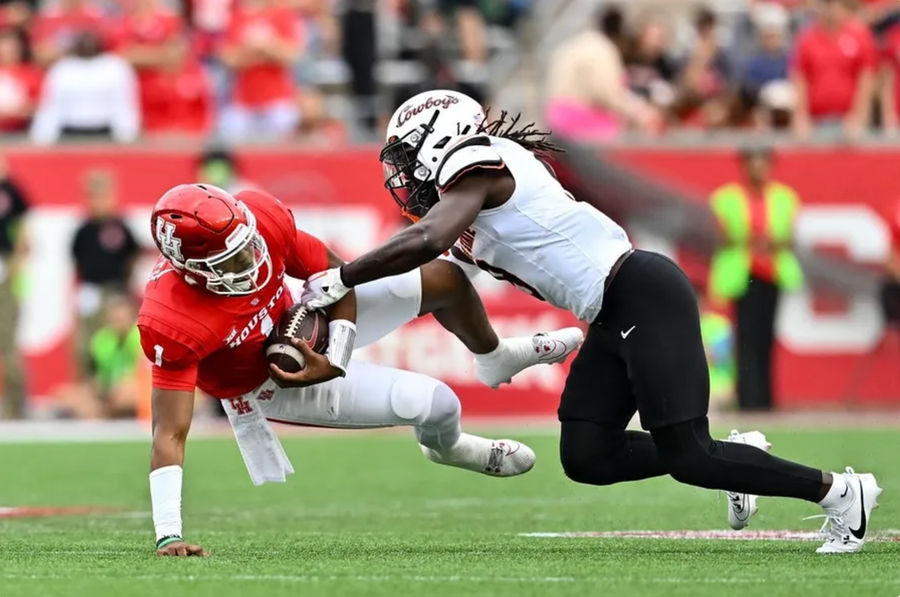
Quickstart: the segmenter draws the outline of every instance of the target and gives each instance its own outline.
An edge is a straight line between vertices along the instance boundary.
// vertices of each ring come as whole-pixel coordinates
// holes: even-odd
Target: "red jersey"
[[[237,69],[235,73],[236,79],[234,87],[235,101],[243,106],[256,107],[283,100],[294,100],[295,89],[291,72],[288,66],[275,61],[265,61]],[[287,9],[273,8],[264,10],[251,12],[238,10],[233,16],[227,34],[226,45],[233,46],[251,45],[255,40],[279,38],[283,41],[300,43],[299,22],[294,13]]]
[[[238,396],[256,388],[268,378],[268,366],[264,352],[264,340],[283,313],[293,302],[284,280],[285,275],[303,279],[328,267],[327,252],[322,242],[296,228],[291,212],[274,197],[259,191],[242,191],[235,196],[254,213],[259,232],[267,244],[273,270],[269,282],[257,292],[246,296],[222,296],[188,284],[162,256],[148,283],[138,317],[142,348],[153,364],[153,386],[162,389],[191,391],[197,387],[212,396],[222,399]]]
[[[159,133],[204,134],[212,128],[214,114],[213,85],[200,64],[195,61],[188,61],[176,71],[156,73],[153,77],[141,80],[142,124],[144,131],[150,134]]]
[[[873,69],[877,58],[874,39],[864,24],[851,20],[845,23],[836,31],[830,31],[818,24],[811,25],[800,34],[796,43],[792,67],[799,72],[806,81],[809,111],[812,118],[839,117],[848,113],[852,107],[859,78],[865,71]]]
[[[15,65],[17,66],[0,67],[0,131],[18,131],[27,129],[29,118],[24,115],[27,108],[36,104],[40,93],[41,79],[41,74],[38,69],[28,64]]]

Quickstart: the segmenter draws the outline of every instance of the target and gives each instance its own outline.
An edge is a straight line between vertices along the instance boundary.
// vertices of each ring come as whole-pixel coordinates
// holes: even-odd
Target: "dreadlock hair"
[[[478,128],[477,132],[514,141],[526,149],[539,155],[547,157],[552,152],[566,152],[563,148],[548,139],[553,132],[536,129],[536,123],[532,122],[515,129],[522,116],[520,112],[511,118],[506,110],[501,111],[499,118],[490,121],[490,108],[485,112],[485,116]]]

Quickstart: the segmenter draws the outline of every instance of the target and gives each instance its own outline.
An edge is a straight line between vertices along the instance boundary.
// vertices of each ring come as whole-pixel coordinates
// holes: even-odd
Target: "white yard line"
[[[724,530],[676,530],[664,531],[642,530],[625,530],[621,531],[576,531],[554,532],[539,532],[517,533],[520,537],[543,538],[608,538],[641,539],[663,539],[678,540],[691,539],[714,540],[773,541],[807,541],[822,540],[822,534],[813,531],[783,530],[728,531]],[[883,529],[874,533],[865,540],[879,542],[891,542],[900,541],[900,529]]]

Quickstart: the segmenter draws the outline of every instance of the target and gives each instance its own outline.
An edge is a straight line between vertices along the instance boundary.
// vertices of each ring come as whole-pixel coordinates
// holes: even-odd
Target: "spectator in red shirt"
[[[5,28],[0,31],[0,131],[25,131],[39,97],[41,77],[38,69],[28,62],[27,40],[24,33],[19,29]]]
[[[301,50],[299,21],[283,0],[243,0],[238,10],[233,16],[221,56],[224,63],[234,70],[234,84],[232,101],[222,114],[222,133],[226,140],[234,142],[249,138],[273,140],[288,137],[294,130],[299,120],[295,85],[291,73],[291,66],[299,59]]]
[[[879,90],[880,94],[879,106],[881,111],[881,122],[886,132],[895,135],[898,131],[898,112],[900,112],[900,64],[900,25],[895,25],[885,35],[882,40],[881,67],[880,65],[881,74]]]
[[[78,36],[83,33],[92,33],[102,41],[104,45],[108,45],[109,24],[98,8],[89,0],[59,0],[51,6],[41,11],[34,23],[32,31],[32,40],[34,44],[36,61],[42,65],[48,65],[71,51]]]
[[[793,125],[798,136],[803,137],[808,135],[813,125],[819,126],[840,123],[847,138],[859,137],[868,122],[870,106],[874,88],[874,70],[876,58],[875,42],[869,30],[852,15],[848,0],[818,0],[816,20],[799,35],[795,46],[791,76],[796,89],[796,103]]]
[[[178,16],[162,7],[157,0],[134,0],[129,13],[121,20],[117,32],[118,52],[134,66],[139,79],[143,129],[148,133],[202,134],[210,129],[212,118],[212,90],[206,75],[197,62],[190,56],[184,35],[183,23]]]

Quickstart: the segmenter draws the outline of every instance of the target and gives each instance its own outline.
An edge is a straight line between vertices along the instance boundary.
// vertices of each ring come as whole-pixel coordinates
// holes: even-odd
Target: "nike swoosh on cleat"
[[[845,486],[845,491],[838,497],[843,498],[847,495],[847,494],[849,490],[849,485]]]
[[[861,512],[861,523],[859,528],[857,529],[850,528],[850,532],[858,539],[861,540],[865,537],[867,523],[866,516],[864,498],[863,488],[861,480],[859,481]]]

